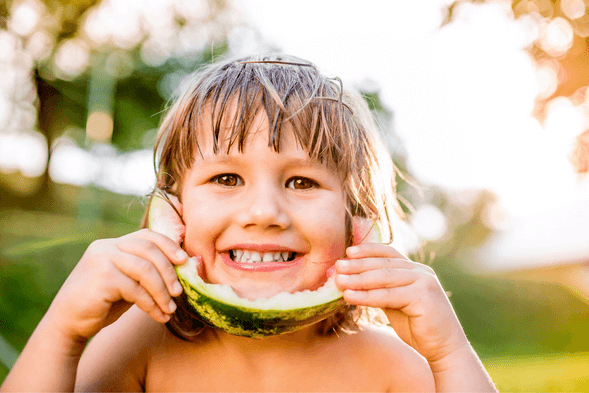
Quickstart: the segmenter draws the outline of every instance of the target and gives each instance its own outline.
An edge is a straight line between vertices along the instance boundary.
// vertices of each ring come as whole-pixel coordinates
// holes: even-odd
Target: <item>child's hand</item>
[[[440,361],[453,353],[468,347],[468,342],[445,293],[432,269],[425,265],[411,261],[391,246],[375,243],[364,243],[348,248],[347,254],[351,259],[337,261],[335,265],[337,275],[336,283],[344,292],[344,299],[350,304],[381,308],[387,316],[391,325],[402,339],[415,349],[431,363]]]
[[[173,264],[183,264],[189,256],[176,243],[166,236],[147,229],[143,229],[120,238],[99,240],[91,244],[60,290],[46,315],[55,327],[68,338],[81,341],[91,338],[103,328],[115,321],[134,303],[158,322],[166,323],[176,307],[171,297],[181,295],[182,288],[178,282]]]

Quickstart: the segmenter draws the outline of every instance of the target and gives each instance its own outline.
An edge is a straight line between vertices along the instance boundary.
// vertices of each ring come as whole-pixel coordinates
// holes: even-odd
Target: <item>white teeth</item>
[[[269,252],[261,254],[261,253],[253,251],[235,250],[232,251],[233,257],[234,262],[247,263],[272,262],[287,262],[290,254],[289,252],[274,252],[276,253]]]

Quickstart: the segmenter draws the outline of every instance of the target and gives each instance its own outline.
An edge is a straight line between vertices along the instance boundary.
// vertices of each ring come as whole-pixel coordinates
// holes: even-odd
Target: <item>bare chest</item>
[[[227,391],[260,392],[303,391],[307,392],[320,391],[336,391],[340,392],[355,391],[367,391],[374,392],[387,390],[386,379],[362,354],[348,353],[344,355],[339,348],[335,348],[320,351],[308,350],[295,351],[279,358],[274,362],[258,362],[207,350],[201,352],[187,351],[162,352],[154,356],[149,364],[145,389],[149,391]]]

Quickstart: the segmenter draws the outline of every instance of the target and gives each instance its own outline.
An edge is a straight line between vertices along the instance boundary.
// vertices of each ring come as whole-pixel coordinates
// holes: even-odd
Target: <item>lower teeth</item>
[[[266,261],[260,260],[262,261],[245,260],[246,261],[240,260],[236,260],[236,257],[234,253],[232,252],[230,252],[230,257],[234,262],[252,264],[259,263],[278,262],[284,263],[285,262],[289,262],[291,261],[290,257],[289,259],[285,261],[285,260],[281,258],[277,260],[275,259],[270,261]]]
[[[265,261],[257,261],[248,260],[244,261],[237,261],[235,262],[244,263],[252,263],[250,264],[256,263],[260,263],[277,262],[284,262],[283,260],[279,260]]]

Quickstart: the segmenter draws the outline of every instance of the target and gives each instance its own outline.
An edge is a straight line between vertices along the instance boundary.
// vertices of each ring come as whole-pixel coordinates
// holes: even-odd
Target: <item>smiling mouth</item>
[[[231,259],[235,262],[242,263],[258,263],[281,262],[292,262],[296,256],[296,252],[281,251],[259,253],[261,252],[242,250],[229,250],[229,255]]]

